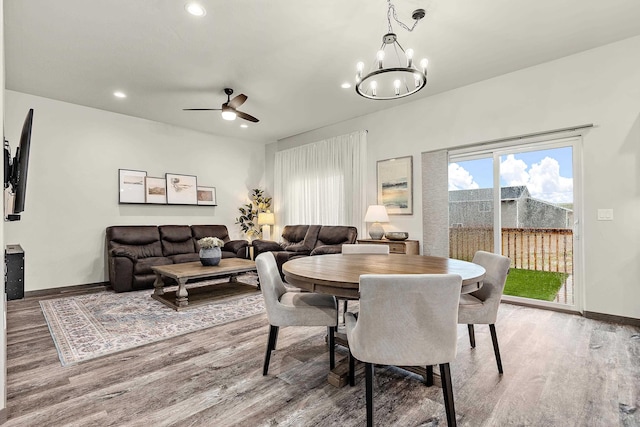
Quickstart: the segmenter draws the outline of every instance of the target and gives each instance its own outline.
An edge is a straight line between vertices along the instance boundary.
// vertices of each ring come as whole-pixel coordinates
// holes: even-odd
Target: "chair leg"
[[[277,326],[270,325],[270,328],[268,342],[263,369],[263,376],[267,376],[270,360],[271,352],[275,349],[279,327]]]
[[[330,370],[333,370],[335,367],[335,333],[336,327],[328,327],[328,340],[329,350],[330,366]]]
[[[433,386],[433,365],[427,365],[426,367],[426,371],[425,382],[426,386]]]
[[[503,375],[503,371],[501,359],[498,343],[497,335],[496,333],[495,324],[490,324],[489,326],[491,334],[494,350],[495,355],[499,373]]]
[[[349,360],[349,385],[354,387],[355,383],[355,359],[353,355],[349,349],[349,356],[348,354]]]
[[[366,401],[367,423],[367,427],[373,427],[373,385],[374,365],[371,363],[365,363],[365,371],[366,393]]]
[[[475,345],[475,340],[474,325],[472,324],[467,324],[468,328],[470,344],[472,348],[475,348],[476,344]]]
[[[453,392],[452,389],[452,384],[450,372],[450,366],[448,362],[444,364],[440,364],[440,370],[444,400],[447,420],[447,425],[450,427],[454,427],[457,425],[456,421]]]
[[[346,320],[345,319],[345,315],[348,309],[348,300],[345,299],[343,303],[343,319],[342,323],[345,324]]]

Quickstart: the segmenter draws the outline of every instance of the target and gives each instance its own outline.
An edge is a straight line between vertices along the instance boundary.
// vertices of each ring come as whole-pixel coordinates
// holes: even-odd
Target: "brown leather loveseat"
[[[302,225],[288,225],[283,228],[281,243],[263,240],[255,240],[251,243],[254,249],[254,259],[261,253],[271,251],[275,257],[279,271],[282,275],[282,265],[287,261],[296,257],[341,253],[343,244],[352,244],[356,243],[357,235],[357,228],[350,226]]]
[[[163,225],[161,226],[112,226],[107,228],[106,233],[109,274],[109,281],[112,288],[117,292],[131,291],[153,287],[155,276],[150,267],[154,266],[195,261],[199,261],[199,248],[196,242],[203,237],[218,237],[226,243],[222,248],[222,258],[236,257],[249,258],[248,244],[247,240],[230,240],[226,225]]]

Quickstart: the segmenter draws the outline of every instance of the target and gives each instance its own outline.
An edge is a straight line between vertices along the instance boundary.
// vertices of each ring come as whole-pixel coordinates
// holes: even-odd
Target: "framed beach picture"
[[[167,192],[167,203],[170,204],[197,205],[197,180],[196,176],[175,174],[166,173],[165,175]]]
[[[144,171],[119,169],[119,203],[145,203],[145,178],[148,172]]]
[[[388,214],[413,214],[413,185],[412,156],[382,160],[377,162],[377,183],[378,203],[385,206]]]
[[[153,204],[167,204],[167,194],[166,181],[164,178],[150,177],[146,177],[145,182],[145,199],[146,203]]]
[[[215,206],[217,205],[216,198],[216,191],[215,187],[199,186],[197,188],[197,205],[204,205]]]

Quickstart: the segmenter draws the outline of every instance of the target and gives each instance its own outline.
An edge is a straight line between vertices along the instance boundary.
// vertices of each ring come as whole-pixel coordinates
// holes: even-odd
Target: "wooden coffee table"
[[[156,275],[152,297],[177,311],[209,302],[215,294],[215,287],[220,284],[200,286],[193,289],[193,294],[190,298],[187,288],[187,281],[191,279],[212,278],[229,276],[229,283],[243,283],[237,281],[237,274],[256,271],[255,261],[238,258],[226,258],[221,260],[218,266],[203,266],[199,261],[151,267]],[[174,292],[165,292],[163,277],[173,278],[178,284],[178,289]]]

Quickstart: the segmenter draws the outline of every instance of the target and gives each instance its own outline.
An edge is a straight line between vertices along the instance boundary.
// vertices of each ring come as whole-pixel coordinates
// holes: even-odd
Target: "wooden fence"
[[[512,259],[512,268],[568,273],[573,274],[573,234],[571,229],[531,228],[502,228],[502,254]],[[459,227],[451,227],[449,235],[450,257],[465,260],[471,260],[476,251],[481,250],[492,252],[494,243],[493,228]]]

